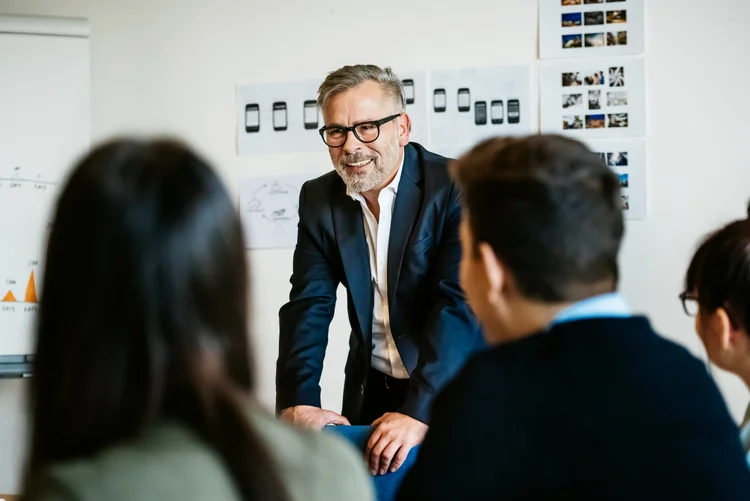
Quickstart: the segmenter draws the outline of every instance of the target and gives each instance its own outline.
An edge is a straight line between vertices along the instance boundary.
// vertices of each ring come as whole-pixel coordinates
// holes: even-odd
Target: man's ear
[[[411,130],[411,120],[408,114],[405,111],[398,119],[397,117],[399,129],[399,146],[403,147],[409,143]]]
[[[499,260],[489,244],[485,242],[480,242],[478,247],[483,269],[488,285],[487,293],[489,301],[494,304],[499,298],[503,290],[506,286],[507,276],[504,265]]]

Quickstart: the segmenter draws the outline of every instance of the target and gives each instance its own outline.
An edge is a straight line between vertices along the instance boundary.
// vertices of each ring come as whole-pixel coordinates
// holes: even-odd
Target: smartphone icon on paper
[[[512,100],[508,100],[508,124],[516,124],[520,122],[520,107],[519,100],[515,99],[510,99]]]
[[[405,94],[406,104],[413,104],[415,100],[415,92],[413,79],[404,79],[402,82],[404,89]]]
[[[458,109],[459,112],[468,112],[470,109],[470,92],[468,88],[459,88],[457,93]]]
[[[487,125],[487,106],[486,101],[477,101],[474,106],[475,112],[475,125]]]
[[[490,115],[492,124],[502,124],[504,120],[504,104],[502,100],[493,100],[491,103]]]
[[[245,108],[245,129],[247,133],[254,133],[259,131],[260,122],[260,118],[259,105],[254,103],[252,104],[247,104]]]
[[[434,112],[446,112],[446,93],[444,88],[434,89]]]
[[[317,102],[314,100],[305,100],[304,103],[303,118],[304,128],[309,130],[310,129],[316,129],[318,126],[318,121]]]
[[[282,131],[287,130],[287,108],[285,102],[273,102],[273,126],[274,130],[278,131]]]

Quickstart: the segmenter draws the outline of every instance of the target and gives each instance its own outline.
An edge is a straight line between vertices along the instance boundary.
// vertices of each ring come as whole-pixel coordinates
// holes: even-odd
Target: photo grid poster
[[[643,53],[645,46],[644,0],[540,0],[540,58],[580,58],[619,55],[634,55]]]
[[[610,138],[643,137],[646,131],[645,122],[646,117],[644,60],[640,58],[601,58],[590,61],[542,62],[540,70],[541,129],[543,133],[557,133],[586,138]]]
[[[646,148],[645,139],[641,138],[634,139],[604,140],[591,140],[585,141],[588,147],[599,155],[603,162],[615,172],[619,178],[621,193],[621,207],[626,218],[636,220],[646,219],[648,212],[646,156]]]
[[[647,215],[647,179],[645,138],[646,130],[645,65],[642,57],[605,57],[584,61],[574,60],[541,62],[540,70],[541,133],[556,133],[574,137],[587,143],[619,177],[622,193],[622,208],[627,219],[645,219]]]

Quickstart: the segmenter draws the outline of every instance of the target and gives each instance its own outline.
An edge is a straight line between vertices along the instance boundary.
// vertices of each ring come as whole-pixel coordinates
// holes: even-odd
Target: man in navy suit
[[[449,176],[446,159],[409,140],[410,128],[402,83],[389,69],[370,65],[347,66],[329,74],[320,87],[318,101],[326,125],[319,130],[336,170],[304,184],[300,193],[298,237],[294,257],[290,299],[280,310],[280,339],[276,381],[278,411],[284,419],[301,426],[320,428],[332,424],[363,424],[377,426],[366,448],[372,474],[397,471],[411,449],[421,442],[427,430],[432,398],[483,342],[477,322],[468,307],[458,281],[461,250],[458,234],[461,212],[457,191]],[[342,415],[321,408],[319,383],[339,282],[346,287],[351,331]]]

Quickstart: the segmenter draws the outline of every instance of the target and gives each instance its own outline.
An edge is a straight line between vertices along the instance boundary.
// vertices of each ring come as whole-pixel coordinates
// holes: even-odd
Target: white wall
[[[216,163],[233,191],[237,176],[267,171],[321,173],[331,168],[322,143],[320,154],[254,158],[238,157],[235,152],[235,84],[259,80],[268,81],[318,77],[346,63],[371,62],[400,69],[452,68],[533,62],[537,53],[537,4],[531,0],[466,0],[441,4],[430,0],[383,0],[368,3],[325,0],[219,0],[212,2],[197,0],[0,0],[1,13],[87,17],[92,24],[92,122],[94,141],[122,132],[170,132],[185,138]],[[742,216],[750,193],[750,170],[743,150],[749,135],[750,102],[744,96],[750,70],[746,49],[750,44],[750,32],[740,23],[750,15],[750,4],[745,0],[647,0],[647,77],[651,211],[649,221],[630,223],[622,257],[622,288],[634,307],[649,314],[658,330],[703,356],[690,320],[682,312],[677,297],[688,258],[700,235],[729,218]],[[278,325],[276,313],[288,296],[292,251],[251,252],[254,283],[253,322],[262,400],[272,406]],[[323,402],[338,411],[348,333],[344,302],[340,302],[333,328],[324,378]],[[748,400],[748,392],[732,376],[716,375],[734,415],[739,418]],[[0,403],[14,401],[19,385],[0,382]],[[0,492],[13,486],[6,472],[0,473]],[[7,429],[8,437],[21,438]]]

